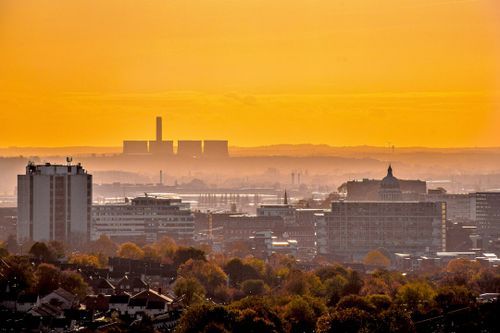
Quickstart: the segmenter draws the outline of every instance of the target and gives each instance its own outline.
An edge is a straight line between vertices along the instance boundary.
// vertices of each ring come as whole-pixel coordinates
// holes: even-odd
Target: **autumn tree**
[[[283,316],[288,327],[289,327],[288,332],[293,333],[305,333],[309,332],[312,333],[314,332],[317,319],[316,315],[313,309],[307,301],[303,298],[299,296],[295,296],[285,307]]]
[[[205,256],[205,252],[202,251],[193,247],[179,247],[175,253],[174,256],[174,263],[175,267],[178,267],[190,259],[197,260],[201,260],[205,261],[206,260]]]
[[[97,240],[90,242],[89,247],[89,252],[97,254],[102,254],[107,257],[111,257],[116,255],[118,249],[118,245],[111,240],[107,235],[103,234],[101,234],[99,238]]]
[[[228,275],[231,285],[236,286],[244,281],[252,279],[258,279],[261,277],[258,271],[252,265],[244,263],[240,258],[234,258],[227,262],[227,263],[224,267],[224,272]]]
[[[364,258],[362,262],[366,265],[374,266],[383,267],[385,268],[390,266],[390,259],[385,256],[381,251],[377,250],[373,250],[369,252],[368,252]]]
[[[61,273],[60,269],[51,264],[41,263],[37,268],[35,272],[36,282],[37,280],[36,287],[36,292],[41,295],[45,295],[51,292],[59,287]]]
[[[56,255],[52,248],[48,247],[44,242],[35,242],[31,247],[29,251],[29,255],[30,254],[37,259],[42,261],[45,262],[51,262],[55,260],[56,259]]]
[[[219,332],[225,332],[223,331],[233,332],[232,326],[235,321],[235,314],[225,308],[226,307],[206,304],[199,304],[201,305],[192,306],[187,309],[181,318],[176,328],[176,333],[199,333],[201,328],[211,327],[212,329],[217,326]]]
[[[89,254],[77,253],[73,253],[69,256],[68,261],[68,263],[73,264],[84,266],[89,266],[98,268],[101,267],[101,264],[98,256]]]
[[[47,246],[51,251],[54,254],[55,258],[59,259],[65,257],[66,251],[66,247],[64,243],[60,241],[54,240],[51,241],[50,240]]]
[[[227,282],[227,276],[224,272],[219,266],[212,262],[208,262],[203,260],[196,260],[190,259],[180,266],[178,270],[178,275],[184,277],[193,277],[197,279],[205,288],[207,290],[208,294],[213,295],[213,291],[222,286],[225,286]]]
[[[83,278],[79,273],[72,271],[62,271],[60,277],[60,287],[61,287],[69,292],[78,296],[80,300],[83,300],[89,291],[89,285],[85,282]]]
[[[126,242],[122,244],[121,244],[118,250],[118,256],[123,258],[132,259],[142,259],[144,256],[144,251],[138,246],[135,243],[131,242]]]
[[[163,236],[163,237],[152,245],[152,246],[157,252],[160,257],[164,257],[173,258],[175,253],[178,249],[178,245],[176,244],[175,240],[170,237],[166,236]]]

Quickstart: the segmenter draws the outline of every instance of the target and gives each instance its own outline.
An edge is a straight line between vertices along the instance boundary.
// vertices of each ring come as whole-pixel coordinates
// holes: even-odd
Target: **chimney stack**
[[[157,118],[156,116],[156,140],[157,142],[161,142],[162,140],[162,118],[158,116]]]

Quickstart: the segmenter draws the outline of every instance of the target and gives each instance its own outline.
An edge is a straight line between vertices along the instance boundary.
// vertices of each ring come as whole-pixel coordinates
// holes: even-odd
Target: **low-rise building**
[[[175,197],[163,198],[157,197],[146,196],[142,197],[137,197],[128,202],[121,204],[114,204],[94,205],[92,208],[92,231],[91,236],[94,241],[102,235],[106,235],[116,242],[133,241],[140,243],[149,243],[154,242],[164,236],[169,236],[176,240],[192,240],[194,233],[194,216],[191,211],[188,203],[184,203],[181,199]]]

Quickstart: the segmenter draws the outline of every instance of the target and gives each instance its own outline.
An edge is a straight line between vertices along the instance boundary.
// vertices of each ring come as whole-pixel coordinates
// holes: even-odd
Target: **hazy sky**
[[[161,115],[165,118],[164,136],[171,139],[228,138],[232,145],[248,146],[281,143],[324,143],[337,146],[350,145],[443,146],[500,146],[500,1],[496,0],[224,0],[115,0],[0,0],[0,146],[120,145],[122,139],[154,139],[154,116]]]

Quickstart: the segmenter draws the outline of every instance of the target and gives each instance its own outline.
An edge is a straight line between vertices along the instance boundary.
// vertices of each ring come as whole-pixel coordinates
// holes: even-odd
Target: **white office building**
[[[90,231],[92,196],[92,176],[80,165],[71,165],[68,161],[68,165],[58,165],[50,164],[36,165],[30,162],[26,168],[26,174],[18,175],[18,212],[17,235],[18,241],[22,242],[27,240],[38,241],[45,241],[56,240],[70,243],[83,242],[89,239]]]
[[[172,197],[168,198],[151,197],[147,196],[135,198],[125,203],[119,204],[114,204],[94,205],[92,212],[92,233],[91,237],[93,240],[97,239],[102,235],[106,235],[118,242],[133,241],[139,243],[149,243],[154,242],[164,236],[168,236],[178,240],[192,240],[194,233],[194,216],[191,211],[188,203],[184,203],[181,199]]]

